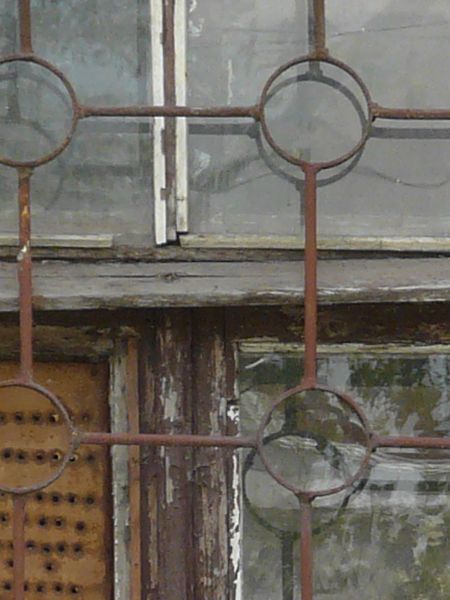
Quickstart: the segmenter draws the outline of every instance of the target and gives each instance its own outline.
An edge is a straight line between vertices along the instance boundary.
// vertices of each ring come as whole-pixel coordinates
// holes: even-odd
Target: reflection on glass
[[[344,176],[342,169],[327,183],[328,175],[321,175],[318,206],[320,238],[338,243],[359,243],[352,238],[400,237],[449,238],[450,228],[448,201],[450,186],[448,163],[450,131],[446,123],[389,122],[377,120],[370,140],[360,158]],[[326,0],[330,54],[350,65],[363,79],[376,102],[396,107],[424,107],[445,108],[450,106],[450,94],[443,59],[449,51],[450,4],[442,0],[369,0],[347,0],[343,11],[341,0]],[[272,236],[302,235],[302,210],[299,198],[302,177],[264,148],[257,129],[239,121],[222,128],[216,124],[190,127],[190,231],[200,234]],[[250,0],[229,4],[210,0],[191,3],[188,77],[191,102],[206,105],[252,103],[256,101],[268,76],[284,62],[298,57],[306,52],[307,3],[299,0],[279,3],[275,12],[269,3]],[[306,97],[291,97],[289,106],[283,97],[273,105],[279,115],[279,126],[295,152],[309,160],[322,157],[316,147],[332,156],[353,137],[354,131],[348,121],[341,119],[338,103],[334,102],[323,85],[319,91],[311,86]],[[323,137],[324,123],[332,136]],[[270,22],[265,17],[268,10],[271,16]],[[335,128],[329,129],[331,119]]]
[[[449,486],[450,482],[450,453],[444,451],[386,450],[376,452],[366,475],[347,490],[314,502],[315,599],[358,600],[363,597],[372,600],[399,598],[403,600],[448,599],[450,592],[450,577],[448,567],[450,556],[449,532],[450,522]],[[371,428],[381,434],[449,436],[450,430],[450,356],[443,354],[423,355],[408,353],[371,354],[367,353],[342,353],[322,355],[319,361],[319,378],[322,383],[344,390],[357,400],[368,418]],[[257,455],[250,450],[242,460],[243,533],[242,542],[242,565],[243,599],[292,600],[298,596],[298,503],[294,495],[274,481],[267,473]],[[268,408],[277,396],[298,382],[302,363],[298,355],[277,353],[249,354],[240,354],[240,423],[242,434],[254,434]],[[297,473],[303,458],[283,448],[282,468]],[[302,428],[311,425],[307,410],[297,417],[303,420]],[[313,420],[312,425],[326,427],[331,417],[325,414],[319,423]]]
[[[307,492],[316,491],[320,492],[342,486],[356,476],[366,456],[367,437],[359,417],[350,407],[333,394],[317,390],[292,395],[278,404],[273,410],[264,432],[263,456],[269,466],[284,485],[293,489]]]
[[[113,122],[99,120],[95,122],[84,121],[79,124],[73,140],[66,150],[52,162],[35,170],[32,179],[32,206],[33,232],[38,235],[113,234],[116,243],[147,244],[151,242],[152,211],[151,207],[152,183],[150,166],[146,160],[150,153],[151,141],[147,125],[117,120]],[[0,202],[2,209],[0,233],[17,234],[17,174],[12,168],[0,167]]]
[[[32,210],[34,235],[63,235],[112,234],[115,243],[147,245],[152,242],[151,124],[146,120],[90,119],[79,123],[73,140],[63,153],[48,165],[36,169],[32,178]],[[33,46],[38,55],[56,65],[66,76],[74,88],[80,102],[101,105],[147,104],[151,101],[150,86],[151,76],[149,3],[142,0],[96,0],[95,5],[89,0],[79,0],[75,7],[73,3],[32,0]],[[40,67],[15,63],[2,67],[0,75],[0,93],[5,100],[0,107],[1,152],[13,151],[18,158],[35,158],[55,148],[67,131],[71,108],[58,80]],[[0,166],[0,208],[2,212],[0,234],[17,235],[17,176],[13,170]],[[0,6],[0,44],[4,52],[18,51],[17,1]]]
[[[9,160],[22,162],[38,160],[55,151],[64,143],[66,136],[70,135],[73,116],[72,100],[67,90],[59,78],[50,71],[37,64],[15,61],[0,65],[0,126],[1,130],[0,155]]]

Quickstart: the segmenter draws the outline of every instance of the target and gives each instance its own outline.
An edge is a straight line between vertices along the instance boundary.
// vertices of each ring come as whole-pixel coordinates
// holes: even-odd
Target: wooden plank
[[[195,450],[193,482],[194,536],[195,541],[194,550],[195,598],[209,598],[226,599],[228,595],[229,532],[228,527],[228,495],[227,476],[229,468],[230,454],[215,448],[200,448]],[[194,433],[208,435],[227,435],[227,382],[224,334],[224,314],[219,308],[194,313],[193,320],[193,355],[192,359],[193,407]]]
[[[140,449],[137,445],[128,448],[129,492],[130,536],[129,550],[130,562],[130,600],[138,600],[142,598],[141,587],[141,507]],[[128,419],[128,430],[132,433],[140,433],[139,406],[138,381],[138,338],[128,338],[127,343],[127,369],[126,396]]]
[[[143,546],[143,597],[153,600],[193,600],[192,543],[191,518],[192,514],[190,486],[191,448],[174,447],[170,448],[146,448],[142,449],[141,472],[143,502],[142,521],[143,525],[142,536],[146,540]],[[147,348],[144,369],[146,383],[141,418],[141,427],[144,432],[148,431],[166,433],[189,433],[191,429],[190,368],[191,335],[189,310],[174,310],[158,315],[153,330],[146,335]]]
[[[338,305],[321,307],[318,316],[318,337],[320,343],[327,344],[357,343],[362,344],[382,344],[415,345],[448,344],[450,340],[450,329],[449,306],[444,303],[409,303],[393,304]],[[280,307],[231,307],[226,310],[228,335],[231,340],[271,340],[286,343],[302,343],[304,315],[301,307],[284,306]]]
[[[37,262],[34,269],[34,305],[37,310],[106,309],[184,306],[297,304],[303,301],[303,262],[273,262],[260,263],[147,263],[125,264],[121,263],[89,264],[73,264],[61,262]],[[450,260],[446,258],[408,259],[392,258],[367,260],[322,260],[319,265],[319,296],[321,304],[381,302],[441,302],[450,300]],[[4,263],[0,265],[0,311],[16,311],[18,294],[15,265]]]
[[[91,326],[68,327],[45,325],[36,325],[33,331],[34,345],[34,353],[38,360],[48,362],[59,362],[63,360],[80,360],[96,362],[108,359],[113,350],[112,333],[110,328],[102,328]],[[7,360],[19,360],[19,329],[17,325],[3,324],[0,327],[0,359]]]
[[[415,252],[448,252],[450,248],[450,237],[441,237],[423,236],[419,237],[359,236],[318,237],[318,249],[323,250],[355,251],[353,250],[370,251]],[[304,249],[304,240],[302,236],[296,235],[258,235],[254,234],[244,235],[195,234],[180,235],[180,243],[183,248],[222,248],[270,249],[299,250]]]

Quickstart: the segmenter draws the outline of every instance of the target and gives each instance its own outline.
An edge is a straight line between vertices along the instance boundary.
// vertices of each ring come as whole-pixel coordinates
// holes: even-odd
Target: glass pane
[[[46,2],[42,0],[32,0],[33,45],[36,53],[54,64],[64,72],[74,87],[80,102],[101,105],[115,105],[146,102],[151,73],[150,52],[150,32],[149,3],[142,0],[95,0],[78,0],[76,4],[69,2]]]
[[[267,79],[282,63],[308,52],[308,16],[306,0],[281,0],[274,11],[273,2],[250,0],[232,3],[207,0],[190,2],[188,46],[188,101],[194,105],[244,105],[257,103]],[[298,192],[268,167],[255,140],[258,130],[250,122],[229,120],[225,122],[191,123],[189,131],[190,189],[190,231],[194,233],[227,234],[270,233],[295,233],[299,227]]]
[[[450,131],[445,124],[379,121],[373,129],[371,139],[358,160],[321,175],[318,208],[320,237],[325,240],[345,237],[448,238],[450,229],[448,198],[450,191],[446,160],[449,150]],[[233,124],[190,124],[190,165],[191,231],[198,234],[276,236],[303,235],[303,209],[298,197],[302,187],[301,174],[267,149],[257,126],[240,121]],[[326,2],[329,47],[332,55],[347,62],[363,78],[376,102],[396,107],[448,107],[450,96],[440,57],[446,56],[450,11],[449,3],[438,0],[424,3],[420,0],[346,2],[344,11],[339,0]],[[307,8],[297,8],[297,47],[286,45],[286,53],[280,56],[263,47],[264,34],[257,34],[262,44],[247,48],[241,43],[239,61],[233,61],[234,37],[251,17],[255,23],[264,12],[265,3],[259,3],[247,14],[247,3],[236,3],[236,10],[212,11],[199,12],[200,1],[190,15],[200,15],[191,31],[189,83],[193,100],[199,103],[233,104],[254,102],[271,70],[307,51],[305,34]],[[341,152],[334,153],[346,137],[354,139],[351,125],[339,115],[339,102],[326,103],[324,90],[309,98],[309,104],[300,94],[288,105],[281,95],[273,104],[287,140],[308,160],[316,159],[317,140],[335,159]],[[209,55],[197,59],[204,40]],[[234,78],[238,62],[240,78]],[[274,27],[282,31],[282,24],[275,22]],[[265,64],[274,57],[269,70]],[[324,122],[327,126],[327,136],[323,132]],[[241,19],[233,16],[242,11]]]
[[[52,162],[37,169],[32,178],[32,203],[33,233],[39,235],[112,234],[116,243],[147,245],[152,242],[152,180],[150,166],[147,161],[151,151],[151,141],[148,126],[127,120],[110,122],[103,120],[93,123],[83,122],[79,124],[75,137],[65,152]],[[0,194],[2,209],[0,232],[15,235],[17,231],[17,177],[14,169],[0,166]]]
[[[103,118],[80,121],[70,144],[54,161],[36,169],[32,178],[33,234],[46,236],[104,234],[112,235],[115,243],[146,245],[152,242],[152,223],[151,122]],[[36,53],[62,70],[74,87],[80,102],[95,105],[143,104],[149,102],[149,82],[151,75],[148,3],[137,0],[127,2],[104,0],[78,2],[76,8],[70,3],[57,3],[35,0],[32,5],[33,42]],[[58,79],[44,68],[33,64],[11,63],[3,66],[0,81],[2,131],[5,137],[0,149],[2,154],[23,160],[41,157],[55,148],[69,131],[72,114],[70,98]],[[17,230],[17,184],[14,170],[0,166],[0,203],[2,211],[0,233],[16,235]],[[1,27],[1,42],[10,51],[18,48],[16,2],[10,2],[0,15],[2,25],[9,23],[9,28]]]
[[[346,0],[344,12],[341,0],[327,0],[326,6],[327,12],[328,45],[332,54],[347,62],[361,75],[368,86],[375,101],[384,105],[398,107],[448,107],[450,103],[450,91],[446,81],[446,63],[442,58],[448,56],[450,49],[450,4],[445,0],[370,0],[363,3],[357,0]]]
[[[253,104],[258,100],[266,81],[273,71],[286,61],[307,53],[308,45],[308,0],[279,0],[275,9],[271,0],[241,0],[237,2],[224,2],[220,0],[190,0],[188,19],[188,100],[191,104],[200,106]]]
[[[344,492],[314,502],[315,591],[317,598],[356,599],[403,598],[407,600],[434,597],[444,600],[450,593],[450,581],[448,577],[450,510],[448,500],[450,451],[386,450],[375,453],[366,477]],[[322,354],[319,360],[319,381],[344,391],[357,400],[365,413],[373,430],[382,435],[448,436],[450,432],[450,354],[421,354],[412,352],[348,353]],[[243,598],[252,600],[263,597],[273,600],[292,600],[298,592],[298,502],[294,495],[272,479],[255,453],[248,450],[242,460],[242,488],[243,508],[242,565]],[[254,434],[271,404],[282,392],[298,383],[302,372],[301,355],[274,352],[244,353],[240,354],[240,427],[243,434]],[[306,468],[309,459],[306,451],[305,462],[285,437],[283,451],[285,471]],[[322,446],[323,454],[337,470],[343,455],[338,442]],[[307,411],[297,423],[306,431]],[[330,416],[323,414],[323,426],[326,433]]]

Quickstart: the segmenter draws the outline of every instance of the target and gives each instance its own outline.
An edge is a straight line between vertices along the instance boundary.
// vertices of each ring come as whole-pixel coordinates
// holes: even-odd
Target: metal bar
[[[18,0],[19,23],[20,33],[20,52],[27,54],[33,52],[32,45],[32,36],[31,17],[30,0]]]
[[[256,448],[256,439],[248,437],[214,436],[202,435],[180,434],[148,434],[89,432],[80,433],[79,442],[83,444],[102,445],[123,445],[174,446],[197,447],[207,447]]]
[[[288,533],[281,536],[281,554],[282,596],[282,600],[293,600],[294,594],[294,537]]]
[[[20,321],[20,358],[21,380],[28,382],[32,380],[32,372],[33,362],[32,349],[33,327],[32,300],[32,267],[31,246],[30,242],[31,232],[30,189],[31,170],[27,169],[18,169],[19,201],[19,242],[20,248],[17,258],[18,266]]]
[[[228,118],[230,117],[259,119],[260,110],[258,105],[246,106],[226,106],[207,108],[180,106],[141,106],[133,105],[135,106],[111,107],[102,107],[80,106],[80,118],[101,117],[171,117]]]
[[[314,55],[317,57],[322,57],[327,56],[328,52],[326,45],[326,33],[325,0],[314,0],[313,5],[313,22],[314,44]]]
[[[390,448],[388,447],[397,448],[406,448],[429,449],[450,449],[450,438],[424,437],[394,436],[380,436],[374,435],[373,438],[374,448]]]
[[[316,383],[317,334],[317,206],[317,169],[313,166],[309,166],[304,169],[305,182],[304,204],[305,208],[305,270],[304,281],[305,292],[304,309],[305,313],[304,320],[304,338],[305,346],[303,383],[312,386]]]
[[[450,109],[428,109],[406,108],[390,108],[381,106],[377,104],[372,104],[372,114],[374,118],[397,120],[450,120]]]
[[[313,600],[313,549],[312,526],[312,509],[311,502],[300,498],[300,580],[301,600]]]
[[[24,600],[25,594],[25,534],[24,530],[25,524],[25,510],[26,500],[24,495],[15,495],[13,501],[13,596],[14,600]]]

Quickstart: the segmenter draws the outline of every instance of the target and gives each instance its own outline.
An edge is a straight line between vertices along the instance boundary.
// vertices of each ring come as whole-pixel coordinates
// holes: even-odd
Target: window
[[[34,51],[61,70],[74,87],[79,103],[97,109],[97,114],[80,120],[70,144],[55,160],[36,170],[33,181],[36,245],[147,246],[178,241],[185,247],[205,246],[302,247],[303,175],[283,160],[270,147],[255,112],[240,117],[232,108],[255,106],[269,77],[279,66],[296,57],[305,56],[314,46],[313,3],[308,0],[282,0],[275,15],[270,2],[231,3],[179,0],[164,5],[160,0],[120,2],[80,2],[75,6],[38,0],[31,1]],[[448,103],[441,62],[449,9],[441,1],[387,3],[373,0],[362,10],[359,2],[348,2],[344,15],[339,2],[329,1],[326,6],[327,46],[331,56],[346,62],[362,79],[374,102],[387,107],[425,109],[416,120],[394,120],[384,112],[378,113],[363,152],[320,178],[319,244],[332,249],[442,250],[448,248],[447,176],[445,159],[448,142],[446,125],[430,119],[432,108],[444,108]],[[307,63],[290,70],[267,99],[266,112],[278,140],[309,161],[348,149],[367,125],[366,100],[351,77],[327,64],[306,79]],[[9,131],[3,154],[25,152],[25,143],[47,151],[66,132],[71,111],[66,92],[50,73],[34,64],[11,62],[0,67],[3,120]],[[3,207],[2,239],[5,246],[15,233],[15,174],[2,166],[0,195]],[[11,0],[2,4],[1,48],[4,56],[19,50],[17,4]],[[143,109],[152,105],[178,106],[177,118],[155,116]],[[205,118],[208,108],[227,118]],[[107,109],[132,108],[114,116]],[[133,107],[140,107],[147,116],[140,118]],[[104,16],[114,11],[112,24]]]
[[[449,503],[448,451],[391,449],[375,453],[365,478],[344,492],[318,501],[313,530],[316,569],[314,582],[315,598],[360,598],[363,592],[367,598],[415,598],[432,596],[444,600],[448,594],[448,540],[445,532],[450,524]],[[376,347],[346,344],[339,346],[322,346],[319,362],[319,377],[323,382],[349,391],[358,398],[375,429],[383,435],[423,435],[448,436],[450,421],[449,389],[450,381],[449,347]],[[255,451],[249,451],[242,461],[242,532],[241,565],[242,597],[246,600],[259,599],[262,595],[271,600],[298,598],[297,563],[299,559],[298,503],[293,495],[271,480]],[[286,405],[286,409],[298,423],[300,437],[278,437],[275,430],[273,455],[292,477],[295,473],[306,482],[313,472],[315,489],[339,476],[339,471],[351,467],[352,460],[345,443],[330,443],[337,435],[338,423],[344,412],[323,395],[315,398],[300,412]],[[301,364],[301,349],[262,342],[241,344],[240,365],[240,428],[244,435],[254,434],[264,413],[276,396],[295,384]],[[358,451],[357,436],[353,436],[353,453]]]

